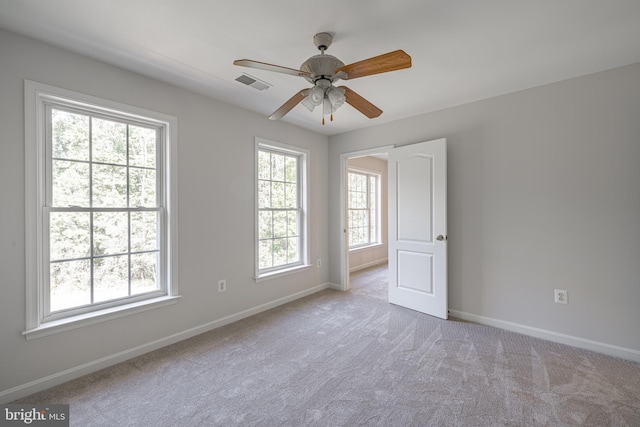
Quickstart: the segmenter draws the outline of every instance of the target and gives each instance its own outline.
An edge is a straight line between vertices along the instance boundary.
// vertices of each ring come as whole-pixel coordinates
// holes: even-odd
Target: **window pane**
[[[258,208],[271,208],[271,183],[268,181],[258,181]]]
[[[95,258],[93,266],[94,270],[94,302],[101,302],[124,297],[129,296],[128,284],[129,270],[128,259],[128,255],[108,257]]]
[[[150,252],[152,253],[137,254],[131,255],[131,291],[132,295],[153,291],[159,289],[157,277],[158,267],[158,252]]]
[[[285,159],[283,155],[273,154],[272,152],[271,156],[272,174],[271,180],[284,181],[285,173]]]
[[[127,207],[127,190],[126,167],[101,165],[93,165],[93,207]]]
[[[357,222],[356,211],[350,210],[348,213],[348,219],[349,225],[347,226],[351,229],[355,228],[357,226]]]
[[[286,156],[285,167],[286,167],[285,176],[286,181],[292,183],[297,183],[297,159],[294,157]]]
[[[358,194],[359,193],[351,191],[353,192],[349,192],[349,207],[350,209],[354,209],[358,207],[357,201],[358,195]]]
[[[358,240],[360,244],[368,243],[367,242],[366,240],[367,232],[366,228],[358,228]]]
[[[258,179],[263,180],[271,180],[271,154],[263,151],[259,151],[258,156]]]
[[[52,160],[52,206],[57,207],[67,207],[72,206],[89,207],[89,164],[76,162],[57,160]]]
[[[97,212],[93,214],[94,250],[94,255],[98,256],[103,255],[109,255],[126,253],[128,250],[128,214],[125,212]]]
[[[273,237],[287,237],[287,213],[282,211],[273,211]]]
[[[287,259],[288,239],[284,238],[279,239],[273,239],[273,265],[276,266],[283,265],[287,264]]]
[[[57,260],[79,258],[90,256],[90,217],[89,213],[69,212],[50,212],[50,260]]]
[[[84,115],[76,114],[60,110],[52,109],[52,157],[58,158],[87,161],[89,160],[89,117]]]
[[[158,213],[154,212],[131,212],[130,216],[131,226],[131,251],[135,252],[155,250],[159,249],[158,234]]]
[[[290,208],[297,208],[297,188],[296,184],[284,184],[285,196],[285,206],[283,207]]]
[[[376,207],[377,189],[377,177],[373,176],[370,176],[369,187],[370,196],[369,205],[372,208]]]
[[[357,207],[361,209],[365,209],[367,206],[367,194],[365,193],[358,193],[357,202]]]
[[[272,220],[272,212],[268,211],[260,211],[258,215],[259,217],[258,224],[259,222],[259,239],[267,239],[272,237],[272,229],[273,225]]]
[[[352,226],[355,228],[361,226],[361,211],[357,210],[354,210],[350,213],[352,213],[352,221],[353,219]]]
[[[298,231],[298,215],[297,211],[288,211],[287,214],[287,220],[288,236],[296,236],[299,234]]]
[[[271,208],[285,208],[285,188],[283,182],[272,182],[271,191]]]
[[[259,267],[260,269],[269,268],[273,266],[272,252],[272,240],[260,240],[258,244],[259,248],[258,247]]]
[[[92,118],[92,161],[106,163],[122,165],[126,165],[127,161],[126,126],[125,124],[103,119]]]
[[[349,246],[353,246],[357,245],[356,236],[356,229],[354,228],[350,228],[349,231]]]
[[[50,311],[53,312],[65,309],[86,305],[91,303],[91,293],[90,284],[91,280],[89,260],[79,260],[77,261],[71,261],[55,263],[50,263]]]
[[[137,166],[154,169],[156,165],[156,130],[152,129],[129,125],[129,164],[133,166]]]
[[[154,207],[158,206],[156,188],[156,171],[151,169],[129,168],[130,174],[129,187],[130,191],[129,200],[130,207]]]

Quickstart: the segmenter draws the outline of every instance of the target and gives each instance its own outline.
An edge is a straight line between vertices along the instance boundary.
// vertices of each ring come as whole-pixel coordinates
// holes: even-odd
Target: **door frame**
[[[347,235],[346,231],[347,227],[347,196],[346,187],[347,165],[347,160],[351,158],[361,157],[375,154],[388,153],[390,149],[396,148],[394,144],[385,146],[344,153],[340,154],[340,230],[340,246],[341,250],[340,259],[341,277],[340,290],[345,291],[349,291],[349,255]]]

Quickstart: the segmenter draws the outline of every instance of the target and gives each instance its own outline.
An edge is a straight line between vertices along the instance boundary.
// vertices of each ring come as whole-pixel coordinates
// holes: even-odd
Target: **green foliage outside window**
[[[113,118],[101,117],[87,113],[52,107],[49,115],[51,159],[49,197],[49,250],[50,260],[49,283],[49,312],[54,312],[136,295],[159,289],[158,273],[160,244],[158,237],[159,217],[157,154],[158,150],[158,129]]]
[[[299,183],[299,157],[287,154],[264,150],[258,150],[258,259],[259,269],[263,270],[297,263],[301,261],[300,248],[300,206]]]

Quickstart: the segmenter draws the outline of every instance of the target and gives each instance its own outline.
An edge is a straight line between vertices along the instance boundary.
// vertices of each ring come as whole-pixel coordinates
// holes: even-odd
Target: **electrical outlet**
[[[320,257],[318,260],[317,258],[317,268],[320,268],[322,265],[322,261]]]
[[[224,279],[218,281],[218,292],[222,292],[226,291],[226,280]]]
[[[563,290],[555,289],[554,292],[554,301],[555,303],[564,304],[568,304],[568,292],[567,290]]]

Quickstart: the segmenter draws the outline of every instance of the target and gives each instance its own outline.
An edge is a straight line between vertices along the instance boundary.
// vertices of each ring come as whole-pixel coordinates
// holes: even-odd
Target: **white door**
[[[447,320],[447,240],[446,217],[446,139],[440,139],[401,147],[390,150],[388,167],[389,181],[389,302],[395,304]]]

